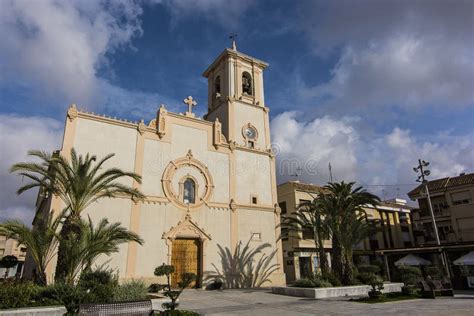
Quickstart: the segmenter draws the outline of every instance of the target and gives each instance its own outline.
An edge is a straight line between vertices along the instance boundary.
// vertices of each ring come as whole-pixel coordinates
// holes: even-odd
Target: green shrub
[[[118,286],[118,277],[112,274],[112,271],[106,270],[98,270],[94,271],[82,272],[77,286],[78,290],[82,290],[87,293],[85,300],[89,303],[103,303],[112,302],[114,294]]]
[[[293,285],[295,287],[309,288],[313,288],[314,286],[313,280],[308,278],[302,278],[297,280],[296,280]]]
[[[57,301],[64,305],[69,313],[73,314],[78,312],[79,306],[81,304],[91,302],[87,299],[90,297],[86,291],[82,287],[78,286],[74,286],[69,284],[57,282],[42,289],[40,296],[44,299],[48,300]]]
[[[417,267],[407,266],[401,266],[396,268],[394,275],[394,280],[405,283],[405,284],[410,285],[416,284],[418,279],[422,276],[421,270]]]
[[[368,285],[374,274],[375,273],[362,272],[357,275],[357,280],[359,280],[362,284],[366,284]]]
[[[296,281],[293,285],[295,287],[312,288],[316,288],[331,287],[332,285],[331,283],[326,280],[322,279],[318,276],[315,276],[311,278],[302,278]]]
[[[379,266],[375,265],[361,265],[357,267],[359,273],[369,273],[380,274],[381,270],[381,269]]]
[[[151,284],[150,285],[148,288],[148,292],[151,293],[157,293],[163,290],[164,288],[165,287],[161,284],[155,283]]]
[[[413,274],[413,275],[421,277],[422,274],[420,268],[416,267],[408,266],[401,266],[397,268],[398,275],[401,277],[402,275],[409,274]]]
[[[18,308],[32,306],[36,306],[41,305],[41,301],[37,301],[38,294],[40,287],[35,285],[30,282],[24,282],[6,281],[1,283],[0,288],[0,309]]]
[[[143,300],[147,298],[148,288],[143,281],[136,280],[132,280],[118,286],[115,291],[113,295],[113,299],[115,302],[136,301]]]
[[[324,280],[328,282],[333,286],[340,286],[342,285],[340,279],[332,272],[327,272],[329,273],[322,274],[321,277]]]

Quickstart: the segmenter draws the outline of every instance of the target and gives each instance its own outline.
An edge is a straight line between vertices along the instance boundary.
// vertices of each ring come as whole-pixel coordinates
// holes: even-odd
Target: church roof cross
[[[186,116],[194,117],[194,113],[192,112],[192,108],[197,105],[197,103],[193,98],[192,96],[189,96],[183,100],[184,103],[188,105],[188,111],[186,112]]]

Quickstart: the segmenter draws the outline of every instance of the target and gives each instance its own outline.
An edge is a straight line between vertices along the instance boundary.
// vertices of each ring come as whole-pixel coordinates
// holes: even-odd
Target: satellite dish
[[[429,176],[430,174],[430,170],[425,170],[424,173],[425,176]]]

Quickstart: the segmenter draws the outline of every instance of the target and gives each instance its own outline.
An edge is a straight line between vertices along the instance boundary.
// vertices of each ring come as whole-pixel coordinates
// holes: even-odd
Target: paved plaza
[[[184,292],[180,298],[182,303],[180,308],[196,311],[204,315],[269,315],[273,316],[292,315],[298,316],[303,315],[419,315],[442,315],[446,316],[463,315],[474,315],[474,295],[457,295],[453,298],[421,299],[375,304],[371,304],[352,302],[347,298],[342,298],[319,300],[286,296],[273,294],[266,290],[231,290],[217,291],[189,290]]]

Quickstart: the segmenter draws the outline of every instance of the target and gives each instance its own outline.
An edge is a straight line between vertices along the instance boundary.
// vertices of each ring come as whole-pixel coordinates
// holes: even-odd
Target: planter
[[[272,293],[277,294],[292,296],[313,298],[316,299],[320,299],[336,297],[355,296],[367,296],[369,291],[371,290],[371,287],[367,285],[363,285],[359,286],[344,286],[338,287],[316,288],[307,288],[285,287],[272,287]],[[383,293],[397,292],[401,292],[401,289],[404,283],[385,283],[384,286]]]
[[[64,306],[50,306],[48,307],[41,307],[23,308],[3,310],[0,310],[0,315],[3,316],[14,316],[12,315],[19,316],[50,316],[48,315],[55,316],[60,316],[64,315],[67,311]]]

